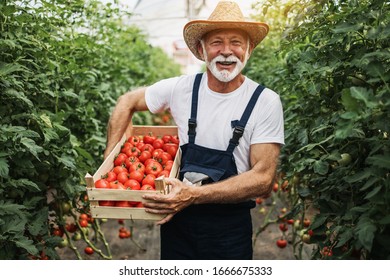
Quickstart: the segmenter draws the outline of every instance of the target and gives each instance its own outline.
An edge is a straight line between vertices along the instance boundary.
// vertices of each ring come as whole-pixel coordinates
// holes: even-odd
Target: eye
[[[223,42],[220,40],[214,40],[213,42],[212,40],[210,44],[213,46],[219,45]]]
[[[241,46],[242,44],[242,42],[238,40],[234,40],[233,42],[232,40],[232,44],[235,46]]]

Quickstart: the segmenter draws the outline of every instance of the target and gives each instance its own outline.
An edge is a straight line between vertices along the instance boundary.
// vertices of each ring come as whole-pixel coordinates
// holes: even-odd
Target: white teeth
[[[218,63],[225,65],[230,65],[234,63],[235,62],[227,61],[221,61]]]

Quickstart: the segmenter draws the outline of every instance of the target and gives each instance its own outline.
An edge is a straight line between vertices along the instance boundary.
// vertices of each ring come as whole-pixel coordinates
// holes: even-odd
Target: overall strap
[[[191,112],[190,118],[188,121],[188,131],[189,143],[194,143],[195,141],[196,132],[197,120],[196,122],[197,115],[198,99],[200,83],[202,78],[203,73],[198,73],[195,78],[195,81],[193,87],[192,95]]]
[[[235,148],[239,143],[240,138],[242,137],[248,120],[258,99],[265,87],[261,85],[259,85],[254,92],[242,115],[240,120],[237,123],[234,129],[232,138],[229,141],[229,147],[228,145],[227,151],[233,153],[233,152]]]

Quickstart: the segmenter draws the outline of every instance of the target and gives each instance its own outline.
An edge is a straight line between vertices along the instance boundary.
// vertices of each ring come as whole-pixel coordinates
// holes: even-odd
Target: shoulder
[[[178,76],[161,80],[148,87],[148,90],[159,90],[169,88],[171,89],[187,87],[192,86],[195,79],[195,75],[180,75],[182,76]]]
[[[246,78],[247,88],[249,92],[254,92],[258,86],[262,86],[263,87],[263,91],[261,93],[260,98],[259,98],[264,105],[275,102],[279,103],[280,101],[280,97],[278,93],[271,89],[265,86],[258,83],[247,77]]]

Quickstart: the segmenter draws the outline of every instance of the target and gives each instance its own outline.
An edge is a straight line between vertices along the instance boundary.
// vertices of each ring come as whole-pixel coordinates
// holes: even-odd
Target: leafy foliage
[[[47,1],[43,0],[27,1],[1,0],[0,5],[0,88],[1,97],[0,118],[0,230],[0,259],[39,257],[44,253],[50,258],[58,258],[54,249],[58,243],[58,238],[51,236],[51,229],[55,226],[63,227],[65,222],[60,211],[62,202],[71,202],[77,210],[77,202],[85,190],[84,177],[86,173],[96,170],[101,163],[105,140],[106,125],[111,109],[119,95],[134,87],[144,85],[162,78],[178,74],[180,68],[171,62],[161,50],[148,45],[146,36],[138,29],[124,24],[124,20],[132,15],[112,3],[104,5],[98,1],[77,0],[67,1],[63,0]],[[164,71],[159,70],[164,64]]]
[[[390,6],[388,1],[380,0],[350,1],[308,1],[286,1],[283,7],[273,5],[278,1],[261,1],[263,11],[268,8],[265,15],[277,15],[275,22],[286,28],[283,32],[277,30],[253,56],[247,74],[281,93],[285,109],[286,144],[283,149],[281,168],[299,199],[295,207],[306,209],[308,204],[315,208],[317,213],[311,228],[316,236],[311,240],[319,246],[312,258],[322,258],[321,252],[324,247],[332,248],[334,258],[390,259],[390,182],[389,178],[390,164],[389,124],[390,110],[389,82],[390,78]],[[279,47],[269,40],[277,40],[282,42]]]

